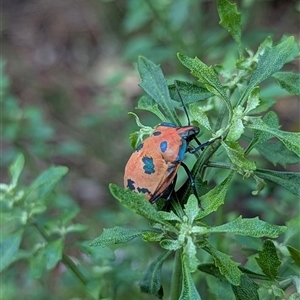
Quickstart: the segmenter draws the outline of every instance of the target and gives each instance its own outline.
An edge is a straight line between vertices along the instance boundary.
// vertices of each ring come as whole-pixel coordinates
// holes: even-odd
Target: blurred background
[[[108,1],[11,0],[2,2],[2,74],[1,78],[2,100],[2,118],[3,127],[1,147],[1,182],[8,182],[7,167],[20,151],[25,155],[26,165],[22,178],[25,185],[52,164],[68,166],[69,172],[53,200],[51,214],[55,215],[71,207],[81,207],[77,219],[90,227],[81,237],[70,237],[68,254],[81,260],[85,258],[76,245],[77,240],[89,240],[99,235],[104,227],[111,227],[116,224],[126,226],[147,226],[144,220],[128,214],[110,194],[108,188],[109,182],[123,185],[123,170],[131,152],[129,134],[137,129],[134,119],[126,114],[133,111],[142,92],[138,85],[140,81],[136,67],[137,57],[141,55],[161,65],[164,74],[171,78],[189,78],[189,71],[179,64],[175,53],[181,52],[192,57],[197,56],[207,64],[231,64],[237,55],[235,47],[227,32],[220,26],[215,1],[187,0],[124,0]],[[299,1],[261,0],[243,0],[237,2],[244,23],[243,44],[253,50],[270,34],[277,43],[283,34],[294,35],[299,41]],[[102,283],[109,282],[113,291],[118,284],[117,299],[151,299],[147,296],[140,295],[136,283],[156,251],[154,246],[145,245],[140,241],[135,241],[122,250],[116,250],[117,261],[112,263],[102,262],[102,267],[112,267],[102,279]],[[63,284],[56,282],[63,271],[61,266],[41,280],[35,281],[29,278],[24,265],[20,264],[17,270],[24,270],[23,274],[10,273],[10,277],[20,282],[26,299],[70,299],[76,296],[89,299],[78,286],[71,291],[67,286],[77,283],[70,275]],[[237,190],[230,204],[246,216],[260,215],[269,221],[282,221],[280,208],[266,214],[266,208],[277,206],[274,199],[268,199],[267,203],[252,199],[249,191],[241,191]],[[299,131],[299,99],[292,97],[283,97],[284,93],[279,88],[275,109],[279,115],[283,129],[289,131]],[[144,125],[152,126],[160,122],[153,115],[140,111],[139,115]],[[294,196],[280,189],[277,194],[292,201]],[[133,259],[137,246],[146,256]],[[290,65],[290,70],[299,70],[296,62]],[[56,296],[50,297],[53,286]],[[297,171],[295,166],[289,170]],[[249,199],[247,203],[239,200]]]

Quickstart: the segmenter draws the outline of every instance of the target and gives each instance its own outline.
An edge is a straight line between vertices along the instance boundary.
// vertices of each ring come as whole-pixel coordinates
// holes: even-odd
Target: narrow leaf
[[[275,246],[271,240],[266,240],[263,245],[263,249],[259,252],[259,256],[255,258],[257,262],[261,268],[264,274],[266,274],[269,278],[273,280],[277,277],[278,271],[279,266],[281,265],[281,261],[279,259],[277,255]]]
[[[288,149],[284,145],[281,141],[266,141],[266,142],[256,145],[255,147],[262,156],[263,156],[275,166],[278,164],[284,167],[288,165],[296,164],[300,162],[300,158],[293,152]]]
[[[1,257],[0,272],[1,272],[16,260],[20,245],[22,240],[24,229],[22,228],[17,231],[4,240],[1,239],[0,250],[1,248]]]
[[[150,96],[146,95],[141,97],[138,103],[138,105],[137,109],[149,111],[156,115],[162,122],[168,121],[161,111],[159,110],[158,105]]]
[[[25,160],[24,161],[24,156],[21,154],[20,154],[9,168],[11,177],[12,179],[11,183],[12,187],[14,187],[16,186],[20,175],[23,169]]]
[[[181,103],[178,93],[179,92],[182,97],[184,102],[186,105],[197,102],[205,100],[213,96],[214,95],[205,88],[192,83],[176,80],[179,90],[178,92],[174,84],[173,85],[169,85],[169,89],[172,100],[173,99],[180,103]]]
[[[154,101],[158,103],[161,107],[167,119],[171,122],[177,125],[181,125],[178,119],[174,108],[172,102],[169,92],[167,83],[165,78],[161,70],[161,68],[145,58],[140,56],[138,60],[138,68],[140,75],[142,81],[141,81],[140,85],[149,96],[153,98]]]
[[[181,219],[171,210],[170,212],[162,211],[158,211],[159,216],[164,220],[168,221],[172,221],[181,222]]]
[[[163,297],[163,290],[161,282],[161,272],[162,266],[164,262],[167,258],[170,255],[171,251],[165,251],[165,252],[152,262],[148,268],[143,278],[139,283],[141,292],[154,295],[155,296],[160,299],[164,298]]]
[[[159,232],[147,231],[142,234],[142,237],[143,241],[148,242],[160,242],[164,236],[164,233],[163,232]]]
[[[197,122],[200,126],[206,128],[208,131],[213,132],[208,118],[203,108],[198,105],[191,105],[190,108],[190,114],[191,118]]]
[[[33,277],[37,279],[41,278],[44,273],[45,273],[46,267],[46,259],[45,250],[44,248],[40,248],[30,259],[30,272]]]
[[[164,239],[160,241],[160,246],[164,249],[172,251],[175,251],[181,248],[182,246],[179,242],[178,240],[166,239]]]
[[[273,74],[281,69],[286,62],[290,59],[290,55],[293,50],[295,42],[294,37],[289,37],[284,40],[277,45],[272,47],[266,47],[263,53],[259,57],[257,67],[254,73],[251,78],[249,83],[242,96],[238,104],[243,105],[252,89],[258,85],[263,81]]]
[[[182,260],[182,286],[181,293],[179,299],[180,300],[201,300],[201,298],[196,288],[192,278],[191,274],[187,265],[184,258]]]
[[[244,149],[237,143],[239,142],[224,142],[223,140],[222,144],[226,151],[229,158],[234,166],[234,168],[237,172],[243,176],[247,177],[247,174],[256,169],[256,166],[254,162],[247,159],[244,154]]]
[[[287,248],[291,256],[291,257],[296,265],[300,267],[300,250],[297,249],[289,245],[287,245]]]
[[[221,252],[215,248],[210,245],[208,245],[208,251],[212,256],[214,260],[215,264],[218,268],[221,274],[226,277],[227,280],[233,285],[239,285],[240,283],[240,278],[242,274],[238,267],[239,265],[240,264],[232,260],[230,256]]]
[[[259,176],[259,177],[276,183],[282,186],[286,189],[288,190],[295,195],[299,197],[300,197],[300,184],[299,186],[300,178],[300,173],[292,172],[283,172],[272,170],[262,169],[258,169],[254,171],[255,175]]]
[[[230,174],[223,181],[223,182],[217,185],[207,193],[204,195],[200,197],[201,204],[203,208],[203,210],[199,211],[199,213],[197,217],[197,219],[201,219],[208,215],[219,208],[220,205],[224,204],[224,202],[229,185],[233,177],[234,173],[235,172],[230,172]]]
[[[242,218],[241,216],[234,220],[234,221],[218,226],[212,227],[207,229],[208,232],[224,232],[255,237],[266,237],[275,238],[286,231],[287,227],[285,226],[279,226],[275,225],[259,220],[259,217],[253,218]]]
[[[220,19],[220,25],[221,25],[230,33],[237,45],[240,57],[242,57],[242,53],[241,32],[241,14],[237,10],[236,4],[234,3],[230,3],[229,1],[225,0],[218,0],[217,2],[217,6]]]
[[[300,96],[300,74],[291,72],[278,72],[274,74],[273,73],[273,77],[279,82],[280,86],[291,94]]]
[[[131,191],[132,190],[122,188],[114,184],[110,184],[109,187],[112,194],[117,200],[121,202],[121,204],[135,212],[150,220],[157,222],[161,224],[168,225],[168,223],[161,219],[159,214],[157,210],[150,203],[143,194],[138,194]]]
[[[209,91],[221,97],[224,101],[228,109],[229,113],[229,119],[231,119],[232,113],[232,108],[231,104],[219,79],[212,67],[209,67],[196,57],[193,59],[181,53],[178,53],[178,57],[181,63],[186,67],[191,70],[191,74],[198,78],[200,82],[204,84]]]
[[[186,238],[186,242],[183,248],[183,256],[186,261],[186,264],[188,268],[191,273],[196,271],[199,261],[196,255],[197,255],[197,250],[196,246],[194,242],[190,236],[187,236]]]
[[[245,114],[248,114],[259,106],[260,102],[260,90],[258,86],[254,88],[250,93],[247,101],[247,105],[245,110]]]
[[[252,279],[250,279],[247,275],[243,274],[241,277],[241,282],[239,286],[236,286],[232,285],[232,289],[235,295],[236,299],[237,300],[259,300],[258,290],[259,286],[259,285],[255,283]]]
[[[264,121],[257,117],[250,117],[249,120],[252,123],[247,125],[248,128],[257,130],[265,132],[270,134],[276,137],[290,150],[300,157],[300,133],[296,132],[291,132],[283,131],[273,127],[268,126]]]
[[[184,207],[184,211],[186,215],[188,218],[188,223],[192,225],[197,215],[200,210],[198,201],[194,194],[191,194],[187,202]]]
[[[40,198],[45,197],[52,191],[54,187],[61,178],[68,172],[68,168],[63,166],[59,166],[57,167],[52,167],[40,174],[29,187],[26,191],[27,195],[34,190],[38,189],[39,197]]]
[[[117,226],[115,226],[115,227],[107,229],[103,229],[103,233],[98,237],[93,240],[90,244],[90,246],[99,246],[103,247],[108,245],[109,244],[114,244],[125,243],[137,237],[142,235],[147,230],[133,229],[129,229]]]
[[[64,247],[64,242],[62,238],[55,239],[57,240],[52,241],[46,245],[45,250],[46,262],[46,266],[47,270],[49,270],[53,269],[56,265],[62,258],[63,251]]]
[[[284,236],[284,239],[283,244],[285,244],[285,245],[289,243],[292,238],[297,237],[298,239],[298,235],[300,231],[300,214],[297,214],[297,215],[288,221],[286,222],[287,228],[287,230]]]
[[[245,152],[245,154],[247,154],[258,144],[260,144],[273,137],[274,136],[270,133],[264,131],[258,130],[253,130],[253,137],[247,148]],[[270,110],[263,118],[263,122],[268,125],[267,126],[278,129],[279,127],[279,121],[278,117],[275,112],[271,111]]]

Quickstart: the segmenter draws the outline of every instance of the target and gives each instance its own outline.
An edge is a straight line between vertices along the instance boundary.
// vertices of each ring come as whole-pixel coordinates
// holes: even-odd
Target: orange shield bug
[[[210,144],[211,142],[201,144],[196,136],[201,131],[199,127],[190,125],[190,120],[185,106],[175,80],[175,85],[184,110],[188,120],[188,126],[177,126],[172,123],[163,122],[157,126],[152,135],[145,139],[134,151],[128,161],[125,167],[124,180],[124,186],[137,193],[143,193],[151,203],[155,203],[160,198],[165,196],[168,201],[172,194],[176,182],[177,174],[179,167],[183,166],[188,176],[194,191],[195,196],[199,199],[195,187],[194,180],[188,168],[183,162],[186,152],[194,153]],[[195,148],[190,147],[189,143],[193,140],[199,145]]]

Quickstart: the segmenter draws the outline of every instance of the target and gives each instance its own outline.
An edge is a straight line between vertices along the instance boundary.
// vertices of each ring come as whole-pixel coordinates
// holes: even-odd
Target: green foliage
[[[256,53],[243,50],[241,38],[241,15],[237,10],[236,5],[224,0],[217,1],[220,23],[232,36],[236,44],[239,55],[235,64],[235,69],[226,70],[222,65],[208,66],[198,58],[191,58],[182,53],[178,54],[179,61],[196,77],[198,84],[185,81],[178,81],[177,85],[189,110],[193,122],[208,132],[216,140],[199,155],[192,171],[200,197],[201,209],[188,181],[176,192],[171,201],[171,210],[161,211],[146,201],[143,195],[135,193],[110,183],[111,194],[125,207],[150,221],[151,230],[115,228],[105,230],[91,245],[114,243],[123,243],[141,235],[144,241],[158,243],[165,251],[151,263],[140,285],[142,291],[162,299],[164,294],[161,271],[163,264],[172,252],[176,253],[171,286],[171,299],[202,299],[191,274],[199,272],[210,274],[214,279],[209,281],[211,294],[219,295],[220,285],[230,290],[223,299],[270,299],[263,296],[267,290],[275,297],[284,295],[284,289],[289,285],[294,285],[297,291],[294,295],[300,292],[299,287],[291,278],[300,278],[295,268],[289,268],[289,264],[299,265],[299,251],[294,246],[287,244],[288,239],[281,245],[270,240],[258,243],[262,247],[256,247],[249,266],[243,266],[222,249],[221,245],[213,243],[222,234],[229,244],[230,236],[244,236],[252,239],[271,238],[275,239],[284,234],[295,237],[300,228],[299,222],[291,222],[283,226],[275,225],[257,218],[245,218],[241,216],[220,224],[210,224],[211,215],[221,210],[233,187],[232,182],[234,177],[239,176],[243,179],[242,186],[252,177],[257,186],[252,195],[262,194],[271,181],[281,186],[300,198],[299,173],[259,168],[259,152],[273,164],[279,163],[283,166],[300,163],[300,133],[281,130],[276,112],[266,110],[273,104],[266,105],[260,91],[266,88],[263,83],[272,76],[278,80],[280,86],[292,94],[299,95],[298,87],[299,75],[289,72],[279,72],[283,66],[299,55],[299,48],[293,37],[284,37],[276,46],[270,37],[261,43]],[[163,121],[167,120],[175,124],[180,125],[175,109],[180,101],[173,84],[168,85],[160,67],[141,56],[138,61],[138,67],[141,78],[141,86],[147,94],[141,98],[138,108],[152,112]],[[214,168],[214,180],[210,177],[205,178],[204,168]],[[200,251],[208,253],[204,259],[198,255]],[[214,186],[207,190],[205,180]],[[144,125],[140,133],[135,136],[144,136]],[[281,271],[288,267],[289,272]],[[276,149],[282,149],[278,154]],[[218,169],[221,175],[218,179]],[[288,280],[289,284],[283,285]]]
[[[284,169],[299,162],[300,150],[299,133],[282,130],[277,115],[272,109],[279,96],[299,95],[299,75],[289,70],[289,64],[299,53],[299,48],[293,37],[283,37],[277,44],[268,36],[253,53],[250,49],[251,44],[242,34],[242,15],[236,5],[226,0],[216,0],[221,28],[215,28],[216,21],[209,14],[200,12],[198,1],[124,0],[127,12],[123,22],[125,33],[131,36],[126,40],[124,57],[135,60],[138,53],[138,69],[141,79],[140,87],[147,93],[140,98],[137,109],[152,113],[155,117],[178,125],[186,124],[180,113],[182,104],[178,94],[179,90],[193,123],[201,128],[201,140],[209,139],[212,143],[200,153],[196,151],[191,172],[201,201],[200,209],[189,180],[184,181],[180,187],[169,202],[169,210],[160,210],[160,203],[152,205],[142,196],[111,183],[109,187],[111,194],[126,208],[110,211],[102,207],[93,214],[79,208],[68,193],[67,179],[73,182],[76,166],[69,162],[77,155],[81,155],[80,169],[84,164],[89,171],[91,153],[113,152],[116,156],[110,161],[102,158],[101,166],[105,165],[103,173],[112,173],[115,179],[115,157],[123,157],[119,147],[123,143],[117,138],[109,144],[102,134],[120,130],[119,118],[124,111],[124,95],[116,88],[117,76],[105,84],[114,91],[98,96],[93,104],[103,109],[104,114],[85,112],[80,116],[74,116],[72,106],[66,105],[71,114],[66,135],[62,135],[60,122],[53,123],[42,106],[25,104],[11,93],[12,86],[9,76],[1,74],[0,85],[4,147],[1,164],[9,167],[9,182],[0,184],[1,264],[3,298],[14,299],[25,289],[24,299],[73,299],[149,299],[134,287],[139,280],[140,291],[160,299],[205,299],[283,299],[287,288],[293,289],[288,300],[299,299],[300,289],[299,198],[299,173]],[[153,126],[144,126],[136,114],[131,113],[140,129],[129,136],[133,148],[153,132]],[[50,166],[44,171],[39,170],[52,162],[54,156],[67,157],[71,172],[65,166]],[[179,67],[168,81],[157,63],[167,61],[173,73],[175,66]],[[224,48],[227,30],[237,48]],[[246,209],[252,206],[259,216],[248,216]],[[91,241],[86,239],[103,229],[103,233]],[[80,126],[93,134],[85,138],[86,131],[77,130]],[[76,131],[75,139],[68,136],[71,131]],[[6,66],[1,60],[1,73]],[[185,66],[192,75],[184,74]],[[172,80],[178,77],[177,88]],[[221,57],[217,65],[210,65]],[[191,58],[201,53],[201,58]],[[269,162],[280,169],[270,167]],[[121,227],[125,222],[129,228]],[[151,27],[151,33],[144,34]],[[88,231],[87,223],[92,223]]]

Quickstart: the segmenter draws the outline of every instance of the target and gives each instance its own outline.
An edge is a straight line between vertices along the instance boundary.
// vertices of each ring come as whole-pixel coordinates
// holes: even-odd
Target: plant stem
[[[63,253],[62,256],[62,262],[68,267],[81,282],[85,285],[87,284],[87,280],[79,270],[76,265],[67,255]],[[51,242],[52,239],[51,238],[45,231],[43,227],[35,221],[32,222],[34,223],[32,223],[47,242]]]
[[[170,293],[170,300],[178,300],[180,296],[181,289],[182,269],[182,262],[181,257],[182,251],[180,248],[177,252],[176,250],[175,257],[173,271],[172,275]]]
[[[67,255],[63,253],[62,258],[63,263],[71,270],[72,270],[76,277],[85,285],[87,284],[87,280],[86,279],[83,275],[79,270],[76,265]]]

